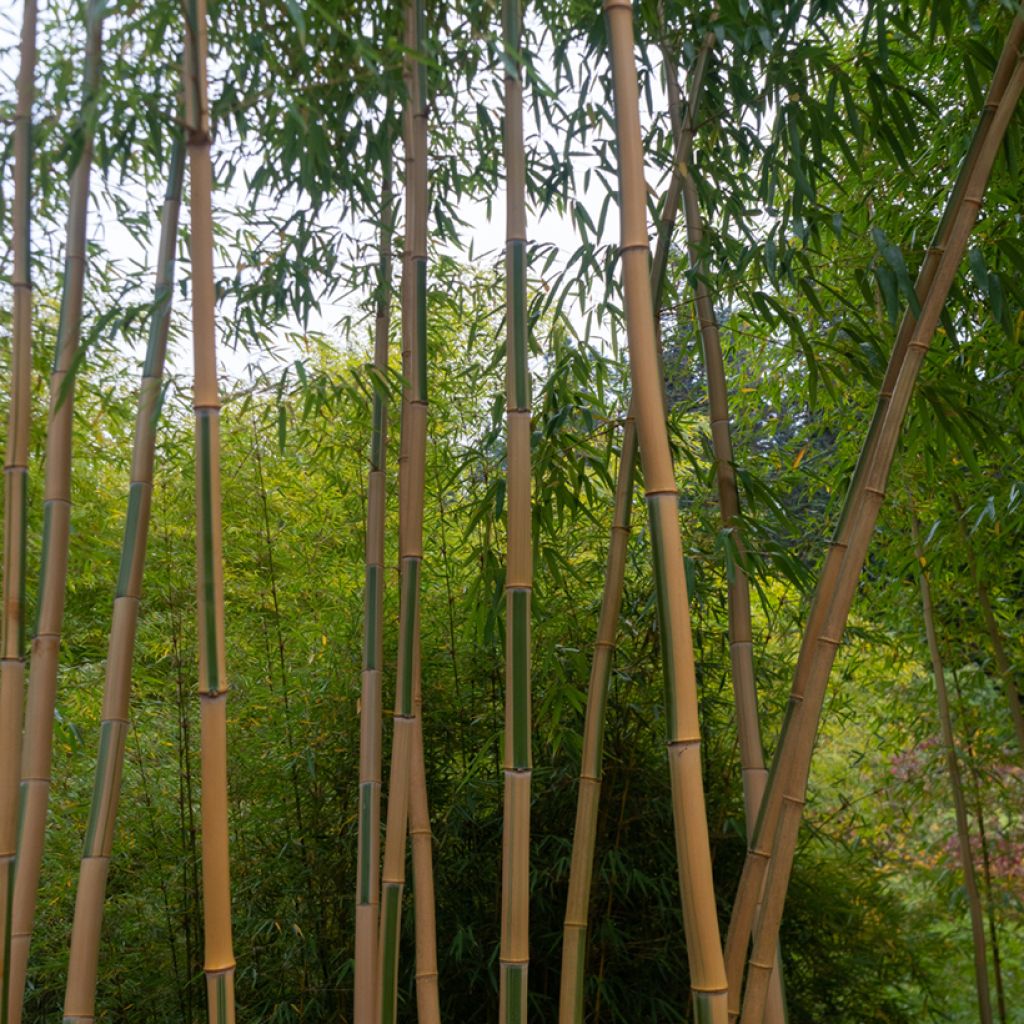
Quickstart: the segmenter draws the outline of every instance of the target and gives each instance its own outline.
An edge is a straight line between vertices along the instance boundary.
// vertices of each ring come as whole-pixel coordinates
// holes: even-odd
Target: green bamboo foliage
[[[50,409],[47,435],[43,538],[36,625],[29,676],[24,744],[21,754],[21,806],[18,845],[18,867],[14,887],[13,930],[11,954],[11,1008],[20,1014],[31,927],[31,908],[34,904],[42,856],[49,790],[53,721],[67,573],[71,506],[71,455],[75,365],[78,359],[86,256],[86,230],[92,155],[94,109],[100,81],[100,55],[104,1],[91,0],[86,8],[86,48],[83,75],[83,108],[75,131],[81,133],[81,152],[71,177],[63,289],[57,339],[50,381]]]
[[[831,668],[842,635],[879,510],[903,420],[915,382],[978,213],[991,169],[1024,83],[1024,61],[1019,54],[1024,27],[1016,17],[990,88],[982,121],[939,230],[936,242],[917,279],[920,308],[916,321],[908,311],[894,347],[875,418],[846,500],[844,513],[821,574],[793,684],[790,704],[755,834],[744,866],[727,949],[731,979],[736,985],[753,923],[756,898],[764,878],[764,898],[755,934],[742,1017],[744,1024],[758,1024],[762,1019],[764,999],[797,838],[816,731]]]
[[[425,982],[417,985],[419,1019],[424,1023],[439,1020],[436,979],[436,954],[431,968],[429,943],[433,941],[432,885],[423,874],[431,875],[429,822],[423,770],[419,672],[419,606],[426,451],[427,387],[426,285],[427,281],[427,147],[426,68],[423,62],[424,18],[422,0],[410,0],[405,7],[405,74],[407,97],[403,130],[405,150],[405,233],[401,292],[402,302],[403,388],[399,473],[399,503],[400,609],[394,729],[388,795],[377,973],[378,1016],[382,1024],[394,1024],[397,1014],[397,981],[402,900],[405,882],[405,847],[411,812],[415,819],[414,868],[417,891],[417,973]]]
[[[191,244],[193,317],[194,403],[196,422],[197,602],[201,720],[201,796],[204,941],[204,968],[207,982],[208,1014],[211,1024],[233,1024],[235,1017],[229,858],[226,717],[228,685],[225,667],[223,575],[221,546],[219,430],[220,403],[216,368],[215,295],[213,260],[211,140],[207,84],[207,17],[205,0],[192,0],[187,10],[185,78],[186,125],[191,191]]]
[[[621,253],[630,362],[640,451],[642,456],[651,533],[661,641],[666,681],[668,743],[681,897],[696,1021],[723,1024],[726,1019],[726,980],[718,927],[702,779],[696,685],[678,510],[678,498],[663,408],[648,262],[650,253],[646,219],[646,188],[639,114],[637,74],[633,48],[632,8],[628,0],[612,0],[604,6],[608,22],[613,78],[622,224]]]
[[[506,350],[508,545],[505,589],[506,601],[506,662],[504,752],[504,807],[499,999],[499,1020],[504,1024],[526,1024],[529,951],[529,893],[530,799],[532,768],[531,731],[531,604],[533,572],[532,557],[531,470],[531,406],[526,285],[527,257],[522,72],[522,11],[519,0],[503,0],[504,90],[504,155],[506,174]]]
[[[992,1024],[993,1019],[985,943],[985,929],[981,901],[976,881],[966,804],[956,750],[944,670],[935,626],[930,585],[920,535],[920,525],[915,512],[911,514],[911,529],[917,563],[925,633],[935,681],[942,742],[953,798],[959,848],[964,879],[964,887],[971,921],[975,976],[980,1024]]]
[[[2,582],[3,607],[0,634],[0,1022],[7,1024],[18,1005],[12,971],[12,935],[18,819],[22,710],[25,667],[24,618],[26,524],[32,352],[31,210],[32,109],[34,94],[37,7],[35,0],[25,0],[14,129],[13,271],[11,280],[13,296],[10,400],[4,468],[4,504]]]
[[[624,424],[603,593],[589,679],[578,796],[563,939],[559,1003],[559,1024],[582,1024],[584,1012],[584,973],[590,896],[598,811],[603,774],[603,741],[606,703],[622,598],[638,450],[634,407],[631,401]],[[684,119],[673,74],[669,73],[669,100],[674,134],[678,141],[672,172],[659,215],[657,245],[651,268],[651,288],[655,323],[659,319],[672,233],[679,208],[682,189],[680,149],[682,144]],[[702,87],[713,35],[706,39],[693,68],[690,107],[694,109]],[[692,114],[686,115],[689,123],[692,131]]]
[[[153,486],[154,449],[173,293],[175,257],[185,159],[184,143],[179,137],[174,143],[162,215],[152,319],[140,386],[120,570],[115,592],[105,680],[103,715],[93,793],[80,870],[72,930],[64,1020],[78,1022],[94,1020],[96,985],[104,897],[115,826],[128,727],[131,673],[146,551]]]
[[[360,717],[360,774],[355,936],[354,1016],[356,1024],[374,1024],[376,1001],[376,967],[380,880],[380,819],[383,638],[384,542],[386,503],[387,400],[382,387],[374,392],[367,507],[364,644]],[[376,305],[374,367],[382,382],[388,367],[388,344],[390,327],[392,242],[394,219],[390,161],[387,157],[382,194],[380,250]]]

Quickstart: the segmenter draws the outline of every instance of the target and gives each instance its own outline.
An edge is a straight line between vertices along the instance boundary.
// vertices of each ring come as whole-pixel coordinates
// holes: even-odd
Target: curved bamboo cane
[[[402,281],[403,394],[399,467],[399,532],[400,588],[399,637],[393,741],[389,781],[378,951],[378,1013],[381,1024],[393,1024],[397,1016],[397,986],[402,897],[405,883],[405,845],[411,815],[414,819],[413,860],[417,923],[417,1004],[421,1022],[439,1020],[436,978],[436,952],[431,966],[430,946],[434,943],[431,843],[422,756],[422,728],[419,703],[420,645],[419,618],[427,418],[426,241],[428,219],[426,69],[422,59],[424,20],[422,0],[409,0],[405,6],[405,45],[404,72],[408,95],[404,117],[406,218]]]
[[[93,793],[78,881],[72,930],[64,1013],[65,1021],[90,1022],[94,1019],[99,947],[107,875],[111,854],[129,720],[131,674],[148,535],[153,485],[154,450],[173,294],[175,257],[185,158],[184,146],[180,137],[174,142],[162,215],[152,319],[139,393],[130,483],[118,580],[114,600],[105,679],[103,713]],[[30,930],[35,900],[35,887],[25,895],[31,899],[26,924]]]
[[[100,85],[100,55],[104,0],[90,0],[86,8],[86,50],[83,77],[83,106],[79,121],[81,152],[71,177],[64,277],[57,342],[50,382],[50,411],[47,435],[42,559],[40,569],[36,632],[33,642],[26,710],[24,744],[21,754],[21,823],[18,840],[18,863],[13,896],[17,920],[11,922],[18,939],[12,939],[12,968],[10,1001],[20,1017],[31,927],[27,909],[34,904],[42,857],[49,790],[53,726],[60,642],[63,620],[70,534],[71,460],[74,389],[79,350],[86,253],[86,232],[93,147],[93,113]]]
[[[637,455],[637,437],[634,407],[631,401],[625,420],[614,498],[613,515],[600,612],[588,685],[578,798],[571,859],[566,913],[564,922],[559,1002],[559,1024],[582,1024],[584,1011],[584,976],[589,906],[596,837],[597,818],[603,775],[603,739],[606,704],[622,598],[628,542],[630,536],[633,493]],[[669,104],[676,144],[671,177],[659,215],[657,244],[650,272],[655,324],[660,313],[672,233],[682,193],[682,157],[689,137],[691,150],[695,118],[714,35],[708,34],[694,64],[687,111],[683,116],[673,73],[668,74]]]
[[[878,449],[880,431],[915,325],[913,313],[908,309],[899,328],[874,413],[847,495],[839,522],[825,558],[805,629],[786,715],[784,719],[756,829],[749,839],[748,851],[730,920],[726,949],[727,970],[730,980],[730,1016],[738,1016],[744,960],[771,855],[771,846],[781,806],[781,788],[772,781],[791,755],[787,740],[793,720],[804,702],[812,650],[820,634],[849,540],[851,523],[857,518],[864,499],[865,474]],[[933,282],[943,253],[948,245],[955,216],[990,129],[995,107],[1004,93],[1016,60],[1016,52],[1024,39],[1024,21],[1018,18],[1013,23],[969,150],[962,165],[933,240],[922,263],[914,291],[922,303]]]
[[[519,0],[503,0],[504,94],[504,155],[506,174],[506,327],[507,525],[505,695],[502,890],[500,946],[499,1022],[517,1024],[528,1019],[530,802],[532,773],[531,712],[531,610],[532,588],[531,417],[526,275],[527,257],[522,69],[522,11]]]
[[[355,931],[354,1024],[374,1024],[376,1005],[376,967],[380,882],[380,822],[383,637],[384,543],[386,508],[387,399],[380,386],[374,391],[373,420],[368,479],[363,666],[360,711],[360,776]],[[382,381],[388,369],[388,346],[390,326],[392,241],[394,218],[390,154],[385,146],[381,212],[379,266],[376,305],[374,366]]]
[[[918,567],[919,586],[926,637],[935,683],[943,749],[953,798],[959,850],[961,858],[965,892],[971,921],[975,976],[980,1024],[992,1024],[993,1019],[986,953],[985,930],[981,902],[976,879],[970,840],[970,831],[953,730],[944,670],[935,627],[930,586],[920,535],[920,526],[916,512],[911,510],[911,530]]]
[[[4,469],[4,504],[2,586],[2,613],[0,634],[0,1023],[7,1024],[19,1013],[21,998],[13,948],[15,876],[17,846],[23,690],[25,670],[24,620],[26,526],[32,355],[31,202],[32,114],[36,52],[36,0],[25,0],[14,127],[14,169],[12,301],[12,336],[10,398]]]
[[[193,318],[194,404],[196,423],[196,499],[197,603],[201,720],[201,795],[204,958],[210,1024],[235,1024],[234,984],[235,962],[232,945],[228,811],[226,708],[228,689],[225,661],[219,434],[220,403],[216,367],[215,300],[213,253],[211,137],[207,85],[207,0],[190,0],[186,16],[186,59],[185,63],[186,135],[189,155]]]
[[[948,242],[935,270],[935,275],[906,346],[906,353],[879,431],[876,451],[864,474],[863,500],[850,527],[849,538],[836,578],[834,593],[810,652],[806,688],[785,738],[791,748],[782,753],[785,770],[779,774],[779,809],[761,914],[755,932],[742,1017],[743,1024],[761,1024],[768,969],[774,953],[798,835],[815,736],[829,676],[842,635],[880,507],[903,420],[920,367],[927,352],[981,206],[991,169],[1024,84],[1024,60],[1014,45],[1013,70],[1005,91],[992,113],[991,128],[981,146],[952,223]]]
[[[632,7],[628,0],[611,0],[604,5],[609,30],[619,162],[622,229],[621,247],[628,342],[640,448],[646,485],[667,695],[668,745],[683,914],[696,1020],[716,1024],[726,1021],[726,979],[719,935],[702,780],[696,685],[678,510],[678,496],[663,412],[649,270],[649,245],[636,67],[633,51]]]

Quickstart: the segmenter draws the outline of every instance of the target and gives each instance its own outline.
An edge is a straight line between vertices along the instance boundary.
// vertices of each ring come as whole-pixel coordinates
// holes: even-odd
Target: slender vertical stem
[[[923,619],[935,683],[942,742],[953,799],[964,886],[971,922],[976,986],[980,1023],[991,1024],[993,1019],[989,984],[982,910],[975,874],[966,805],[954,738],[943,664],[939,648],[934,619],[931,592],[916,512],[911,512],[911,529],[917,562]]]
[[[386,511],[387,398],[380,385],[374,391],[372,432],[369,461],[364,594],[364,634],[360,720],[360,769],[355,934],[354,1024],[376,1024],[376,968],[380,882],[380,820],[383,644],[384,542]],[[389,139],[385,141],[375,331],[374,368],[382,383],[387,372],[391,313],[392,241],[395,224]]]
[[[610,0],[604,7],[608,22],[613,77],[622,223],[621,255],[632,382],[651,529],[654,569],[667,696],[668,746],[683,915],[696,1021],[717,1024],[726,1020],[726,979],[719,935],[702,778],[696,684],[674,470],[663,412],[649,268],[649,245],[636,67],[633,49],[632,8],[628,0]]]
[[[190,0],[186,15],[187,36],[185,70],[186,123],[191,187],[191,245],[193,310],[194,404],[196,423],[196,494],[197,602],[201,720],[201,846],[203,883],[204,967],[207,982],[208,1016],[211,1024],[235,1024],[234,988],[235,960],[232,945],[228,808],[226,703],[228,690],[225,660],[219,433],[220,402],[216,366],[215,301],[213,250],[211,137],[207,85],[207,0]]]
[[[36,0],[25,0],[24,6],[14,131],[13,270],[11,281],[13,294],[10,402],[4,468],[4,505],[2,583],[2,618],[0,622],[0,1023],[19,1018],[23,985],[12,970],[12,938],[17,843],[23,688],[25,669],[24,628],[25,550],[32,353],[31,208],[32,116],[36,54]]]
[[[773,835],[763,906],[756,930],[743,1013],[743,1024],[760,1024],[770,964],[774,959],[778,930],[798,835],[815,736],[829,678],[885,492],[885,486],[912,391],[981,206],[991,169],[1024,83],[1024,60],[1018,54],[1019,41],[1014,41],[1018,18],[1008,41],[1011,71],[1003,93],[985,123],[991,125],[975,155],[972,168],[956,204],[945,245],[905,345],[905,353],[874,438],[869,461],[862,460],[861,484],[854,488],[859,495],[848,529],[841,526],[844,551],[838,565],[826,564],[825,575],[831,574],[827,605],[813,609],[796,673],[803,667],[807,677],[794,685],[787,721],[773,768],[753,846],[757,853],[748,857],[740,887],[748,885],[765,864],[759,845],[761,838]],[[754,860],[755,874],[746,875]],[[1001,60],[997,78],[1005,62]]]
[[[403,130],[405,150],[405,234],[401,288],[403,373],[406,382],[402,398],[399,473],[399,508],[400,608],[394,732],[390,770],[378,950],[378,1014],[381,1024],[394,1024],[397,1016],[397,987],[402,896],[405,883],[405,848],[411,810],[415,819],[414,882],[417,886],[417,974],[427,980],[416,988],[420,1020],[438,1019],[436,980],[430,981],[429,950],[422,945],[433,928],[432,883],[423,874],[431,872],[429,822],[422,763],[422,726],[419,703],[420,600],[427,415],[427,257],[426,244],[428,219],[426,69],[423,57],[424,15],[422,0],[409,0],[405,5],[405,45],[404,72],[407,94]]]
[[[507,529],[505,681],[504,794],[499,1000],[500,1024],[526,1024],[528,1003],[530,802],[532,772],[531,713],[531,608],[533,577],[531,477],[531,399],[527,305],[527,256],[522,65],[522,10],[520,0],[503,0],[504,98],[504,156],[506,175],[506,319]]]
[[[64,1012],[65,1021],[90,1021],[94,1018],[99,947],[106,882],[113,841],[128,727],[131,675],[152,500],[155,439],[174,285],[174,267],[185,156],[183,141],[174,140],[162,216],[152,317],[139,394],[120,570],[115,591],[105,679],[103,711],[93,792],[76,894]],[[22,890],[19,869],[18,898],[27,900],[22,923],[27,938],[35,908],[35,886]]]

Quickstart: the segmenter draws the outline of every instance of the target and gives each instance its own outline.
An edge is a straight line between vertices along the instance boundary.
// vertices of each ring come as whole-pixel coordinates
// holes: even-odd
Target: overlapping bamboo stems
[[[646,193],[639,113],[637,74],[633,48],[632,8],[628,0],[612,0],[604,5],[608,23],[613,79],[622,226],[621,250],[627,335],[640,451],[642,456],[651,534],[660,630],[667,695],[668,746],[683,915],[696,1021],[722,1024],[726,1019],[726,979],[719,935],[702,778],[696,684],[678,510],[678,498],[664,412],[648,262],[650,253],[646,217]]]
[[[394,221],[390,155],[385,142],[380,229],[380,248],[376,303],[374,367],[379,379],[374,391],[368,483],[364,600],[364,637],[360,716],[360,772],[355,934],[354,1024],[375,1024],[377,980],[377,942],[380,883],[380,824],[383,640],[384,544],[386,509],[387,398],[382,386],[387,373],[390,323],[392,244]]]
[[[174,141],[162,216],[152,317],[139,394],[124,535],[109,638],[102,719],[93,793],[78,881],[72,930],[64,1015],[65,1021],[92,1021],[94,1017],[99,948],[106,882],[113,842],[129,718],[131,675],[152,500],[155,439],[173,295],[175,257],[185,159],[184,142],[179,138]],[[34,890],[28,923],[34,909]]]
[[[194,405],[196,421],[196,495],[197,603],[201,721],[201,848],[203,884],[204,968],[207,983],[208,1015],[211,1024],[233,1024],[235,1017],[234,992],[235,961],[232,944],[229,855],[226,713],[228,686],[225,662],[224,619],[224,588],[221,542],[221,498],[219,444],[220,399],[217,381],[213,252],[211,135],[207,83],[207,0],[191,0],[186,10],[185,123],[189,159],[194,379]]]
[[[93,126],[100,81],[100,55],[104,2],[91,0],[86,7],[86,49],[83,76],[83,105],[76,131],[80,133],[81,151],[71,176],[64,276],[57,339],[50,381],[50,407],[46,446],[43,538],[35,636],[32,646],[23,747],[21,753],[21,806],[18,845],[18,866],[14,887],[13,930],[20,934],[11,945],[11,993],[0,1004],[6,1011],[10,1002],[19,1015],[27,963],[29,936],[25,908],[34,902],[42,856],[49,789],[53,723],[60,641],[62,631],[70,533],[71,495],[71,457],[75,368],[78,361],[86,253],[86,229],[93,147]]]
[[[426,798],[421,715],[419,609],[425,473],[427,405],[426,321],[427,149],[426,67],[423,62],[424,20],[422,0],[409,0],[405,6],[405,43],[404,74],[407,92],[403,131],[405,150],[405,234],[401,291],[402,321],[403,390],[399,468],[399,536],[400,582],[399,640],[393,741],[389,781],[378,951],[378,1008],[381,1024],[393,1024],[397,1016],[397,985],[402,896],[405,882],[405,850],[407,830],[413,832],[413,867],[416,892],[416,964],[418,1017],[422,1024],[432,1024],[439,1019],[432,878],[432,842]]]
[[[911,513],[911,531],[917,561],[922,610],[927,642],[935,683],[942,742],[953,798],[958,841],[966,895],[971,923],[976,989],[981,1024],[991,1024],[993,1020],[985,944],[985,928],[980,897],[975,876],[966,804],[956,750],[943,664],[939,648],[934,619],[930,586],[916,512]]]
[[[827,552],[805,630],[788,708],[774,756],[770,780],[755,832],[749,839],[748,852],[730,921],[725,958],[730,979],[730,1015],[739,1013],[743,963],[770,857],[781,801],[781,788],[772,781],[781,774],[779,768],[790,756],[785,744],[794,717],[803,703],[811,652],[820,634],[849,538],[850,528],[863,501],[864,475],[877,449],[880,429],[916,323],[910,310],[900,325],[871,423],[832,543]],[[950,238],[954,216],[990,128],[995,104],[1003,94],[1014,65],[1016,49],[1024,38],[1024,23],[1015,18],[977,128],[932,243],[921,266],[915,290],[919,302],[925,299]]]
[[[909,310],[898,338],[886,377],[896,376],[890,394],[881,394],[875,420],[847,499],[846,511],[825,562],[798,664],[787,717],[760,815],[759,826],[745,864],[739,894],[748,904],[736,935],[730,926],[729,957],[731,979],[738,979],[742,968],[733,968],[733,956],[742,961],[753,915],[751,890],[758,891],[767,864],[763,903],[755,933],[742,1019],[745,1024],[759,1024],[796,845],[816,731],[830,673],[884,495],[887,478],[913,387],[974,225],[991,169],[1024,83],[1024,62],[1019,55],[1020,21],[1016,18],[986,103],[980,143],[968,154],[969,171],[944,218],[934,260],[927,260],[918,279],[920,310],[915,323]],[[762,837],[774,837],[770,853],[762,848]],[[919,289],[925,276],[928,289]]]
[[[21,999],[14,996],[12,935],[18,819],[23,690],[25,669],[24,615],[27,497],[32,355],[31,204],[32,116],[36,54],[36,25],[37,9],[35,0],[25,0],[14,127],[14,185],[12,255],[12,335],[10,395],[4,470],[4,508],[2,582],[2,618],[0,622],[0,1023],[7,1024]]]
[[[972,580],[974,585],[993,651],[997,673],[1003,680],[1009,713],[1019,747],[1024,752],[1024,712],[1021,705],[1021,697],[994,612],[987,584],[979,570],[975,553],[964,523],[963,510],[958,500],[953,499],[957,514],[957,524]]]
[[[506,175],[506,325],[507,525],[505,688],[503,830],[499,1000],[499,1021],[503,1024],[525,1024],[527,1013],[529,950],[529,893],[530,801],[532,770],[531,713],[531,604],[533,575],[531,481],[531,392],[528,360],[527,257],[522,68],[522,12],[519,0],[503,0],[504,94],[504,156]]]
[[[603,775],[603,740],[606,703],[622,598],[628,542],[631,531],[632,504],[637,454],[637,436],[634,406],[631,401],[625,420],[614,497],[613,517],[600,611],[588,685],[578,797],[563,937],[559,1006],[559,1024],[581,1024],[584,1012],[584,979],[589,905],[596,838],[597,819]],[[670,180],[659,215],[657,244],[650,274],[655,324],[660,314],[670,243],[682,191],[681,157],[686,124],[692,140],[694,119],[714,35],[708,34],[694,64],[686,116],[682,114],[673,72],[668,71],[670,110],[676,146]],[[666,69],[672,67],[666,58]]]

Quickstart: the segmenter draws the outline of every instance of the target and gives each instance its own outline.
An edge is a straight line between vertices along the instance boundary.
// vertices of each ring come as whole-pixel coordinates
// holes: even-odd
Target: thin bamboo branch
[[[355,1024],[375,1024],[380,880],[380,830],[383,640],[384,545],[386,503],[387,401],[381,385],[387,374],[391,303],[391,270],[394,217],[390,154],[386,152],[382,191],[379,264],[376,303],[374,367],[380,379],[374,392],[372,436],[370,450],[367,509],[363,665],[360,710],[360,772],[357,874],[355,924],[355,951],[354,1012]]]
[[[207,82],[207,0],[191,0],[186,15],[185,99],[191,194],[191,242],[193,317],[193,348],[195,369],[197,602],[201,720],[201,792],[204,958],[210,1024],[234,1024],[235,1013],[229,852],[226,709],[228,689],[225,660],[223,560],[221,546],[221,498],[219,444],[220,400],[216,366],[215,293],[213,251],[211,135]]]
[[[18,833],[19,791],[25,663],[24,625],[26,570],[25,564],[32,353],[31,194],[32,114],[36,57],[36,0],[25,0],[14,126],[14,166],[11,383],[4,474],[4,506],[2,583],[2,617],[0,621],[0,1023],[5,1024],[20,1016],[22,984],[14,967],[13,935]]]
[[[667,698],[668,747],[682,907],[696,1020],[716,1024],[726,1021],[726,979],[719,935],[702,779],[695,671],[678,512],[678,497],[663,407],[648,261],[650,257],[636,67],[633,49],[632,8],[628,0],[611,0],[604,5],[608,25],[613,81],[622,223],[621,254],[631,374],[650,523]]]
[[[154,450],[174,286],[174,266],[185,159],[183,140],[176,139],[172,150],[168,182],[162,214],[152,318],[140,387],[120,569],[115,593],[105,679],[103,711],[95,779],[76,895],[65,1002],[65,1020],[90,1021],[94,1019],[99,946],[107,875],[112,848],[129,720],[131,674],[152,502]],[[18,900],[25,899],[26,946],[35,907],[35,885],[22,891],[19,871]]]
[[[911,531],[915,552],[926,638],[935,683],[941,735],[954,806],[958,842],[964,879],[964,886],[971,922],[975,977],[980,1024],[991,1024],[993,1020],[985,944],[985,929],[970,843],[970,834],[966,805],[954,738],[943,664],[939,648],[934,619],[930,584],[920,534],[920,526],[916,512],[911,510]]]
[[[408,0],[405,6],[405,53],[403,70],[407,92],[403,131],[405,147],[405,237],[401,288],[403,379],[399,473],[399,538],[400,584],[399,639],[393,743],[389,782],[378,950],[378,1013],[381,1024],[394,1024],[396,1019],[401,905],[405,882],[405,848],[411,813],[414,817],[413,866],[416,890],[417,976],[418,1017],[425,1024],[439,1020],[435,951],[431,965],[431,947],[435,947],[431,842],[422,759],[422,723],[417,698],[420,688],[420,598],[427,420],[427,222],[428,218],[426,68],[423,58],[424,16],[422,0]]]
[[[528,1018],[530,799],[532,775],[531,671],[531,612],[533,577],[531,481],[531,393],[529,367],[529,327],[527,313],[527,247],[523,126],[522,41],[522,9],[519,0],[503,0],[504,94],[504,157],[506,173],[506,328],[507,528],[505,690],[503,829],[499,1003],[499,1021],[503,1024],[519,1024]]]
[[[904,354],[890,395],[878,398],[882,414],[876,431],[869,435],[870,450],[864,453],[846,504],[854,514],[844,516],[831,550],[841,551],[841,557],[827,557],[816,601],[812,609],[791,696],[790,705],[757,829],[740,884],[758,891],[763,870],[769,860],[763,907],[753,942],[743,1024],[760,1024],[768,971],[775,952],[778,930],[798,834],[815,736],[829,676],[885,492],[885,486],[912,390],[976,219],[991,169],[1024,83],[1024,61],[1018,56],[1020,19],[1015,19],[995,80],[1008,64],[1010,71],[1003,94],[996,99],[990,89],[981,143],[969,153],[970,172],[962,188],[955,188],[952,215],[944,218],[941,254],[930,269],[930,286],[920,302],[919,316],[906,335]],[[729,953],[742,955],[746,944],[745,933],[730,931]],[[762,843],[769,834],[774,838],[770,854],[763,851]]]

